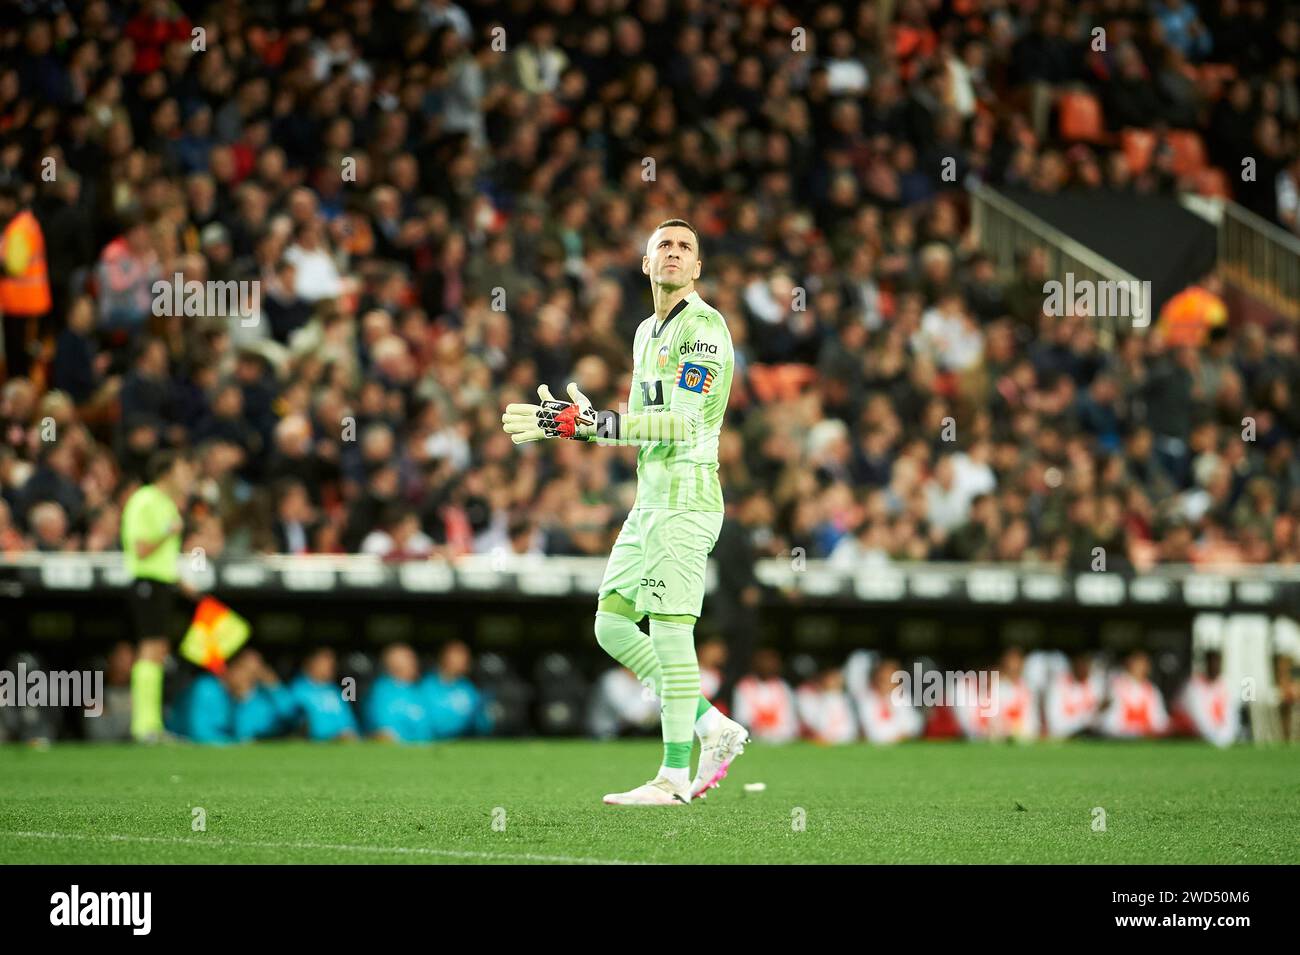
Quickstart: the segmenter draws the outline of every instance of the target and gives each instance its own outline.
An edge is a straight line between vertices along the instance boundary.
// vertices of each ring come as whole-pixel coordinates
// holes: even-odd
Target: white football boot
[[[603,798],[604,804],[613,805],[657,806],[688,805],[690,797],[689,789],[679,790],[671,780],[661,776],[627,792],[607,794]]]
[[[700,739],[701,753],[696,775],[690,790],[691,798],[705,798],[708,790],[719,786],[722,779],[726,776],[733,761],[744,752],[744,746],[749,740],[749,733],[742,724],[723,716],[713,732]]]

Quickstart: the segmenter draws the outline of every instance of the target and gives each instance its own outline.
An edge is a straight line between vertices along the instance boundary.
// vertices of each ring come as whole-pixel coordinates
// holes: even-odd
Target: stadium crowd
[[[1063,140],[1055,104],[1065,90],[1092,90],[1109,128],[1199,129],[1217,167],[1234,171],[1247,151],[1261,164],[1257,181],[1229,186],[1248,208],[1297,229],[1300,18],[1265,0],[1093,0],[771,4],[656,0],[221,2],[31,0],[0,11],[0,207],[6,274],[0,282],[7,377],[0,391],[0,553],[118,549],[120,507],[156,449],[189,447],[199,459],[199,491],[185,513],[187,553],[373,553],[393,560],[489,551],[605,555],[633,494],[634,452],[559,442],[517,450],[498,427],[502,406],[573,378],[599,404],[615,408],[627,393],[631,331],[650,310],[640,244],[663,217],[685,215],[703,234],[703,297],[727,316],[739,364],[719,462],[729,496],[761,494],[752,528],[761,550],[855,563],[936,558],[1089,567],[1102,546],[1112,570],[1170,562],[1294,562],[1300,555],[1300,357],[1296,326],[1235,323],[1207,278],[1208,320],[1190,329],[1124,336],[1107,348],[1091,318],[1044,315],[1045,255],[1027,252],[1014,275],[999,275],[970,229],[965,187],[973,181],[1156,194],[1197,186],[1162,145],[1141,165],[1116,146]],[[164,314],[174,280],[260,283],[255,307],[204,315]]]

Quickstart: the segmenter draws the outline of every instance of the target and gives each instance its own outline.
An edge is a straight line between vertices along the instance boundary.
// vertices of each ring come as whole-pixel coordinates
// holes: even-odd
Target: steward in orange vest
[[[4,360],[7,377],[13,377],[26,374],[30,364],[30,348],[36,337],[39,321],[51,309],[51,298],[43,233],[35,216],[28,210],[21,208],[16,187],[10,185],[0,186],[0,273],[0,314],[3,318],[4,332]]]

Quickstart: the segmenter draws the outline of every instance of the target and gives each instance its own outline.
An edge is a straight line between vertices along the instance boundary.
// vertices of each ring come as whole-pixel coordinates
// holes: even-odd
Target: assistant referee
[[[181,509],[187,503],[195,478],[195,468],[189,456],[179,450],[158,451],[149,461],[147,472],[150,482],[137,489],[126,502],[121,519],[121,535],[127,570],[132,580],[129,599],[130,614],[138,641],[138,650],[131,677],[131,733],[136,741],[156,741],[163,736],[163,684],[164,664],[170,648],[173,615],[180,583],[178,563],[184,524]]]

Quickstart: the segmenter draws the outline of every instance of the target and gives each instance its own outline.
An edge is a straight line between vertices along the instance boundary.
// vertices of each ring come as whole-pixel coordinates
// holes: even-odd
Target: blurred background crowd
[[[1044,739],[1193,737],[1224,747],[1245,739],[1300,740],[1300,691],[1289,656],[1275,657],[1276,692],[1257,702],[1245,701],[1224,674],[1220,652],[1209,650],[1199,671],[1171,683],[1144,649],[1119,656],[1091,652],[1025,651],[1013,646],[981,668],[946,672],[925,656],[906,661],[863,649],[827,668],[802,653],[786,660],[773,648],[758,649],[726,702],[719,694],[727,675],[728,645],[715,637],[699,644],[702,692],[745,725],[758,742],[778,744],[802,739],[832,746],[860,741],[886,745],[916,739],[1031,742]],[[369,738],[398,743],[426,743],[473,736],[586,735],[599,740],[660,734],[660,699],[627,668],[611,666],[589,681],[575,659],[558,652],[539,657],[532,672],[520,672],[508,656],[489,651],[474,659],[465,643],[453,639],[424,662],[408,644],[392,643],[378,656],[319,647],[298,660],[283,654],[271,661],[252,648],[239,652],[219,674],[188,668],[176,670],[166,726],[171,737],[214,746],[293,736],[323,743]],[[0,708],[0,737],[39,743],[70,737],[102,742],[130,740],[130,673],[135,650],[124,640],[94,665],[106,675],[101,713],[84,718],[75,710],[32,706]],[[41,660],[25,654],[10,663],[38,670]]]
[[[0,216],[17,249],[34,216],[48,252],[48,299],[12,285],[4,307],[6,379],[0,390],[0,553],[117,549],[119,509],[153,450],[185,446],[198,452],[201,486],[186,515],[186,546],[211,554],[367,552],[398,560],[487,552],[605,555],[634,493],[634,452],[553,442],[519,451],[499,432],[499,409],[543,383],[577,382],[601,406],[626,399],[632,330],[651,309],[639,259],[652,226],[669,215],[689,218],[703,233],[704,297],[728,318],[739,365],[720,453],[723,484],[760,554],[802,553],[848,563],[951,558],[1085,568],[1103,546],[1111,570],[1171,563],[1294,561],[1300,554],[1300,357],[1295,326],[1233,323],[1210,277],[1196,319],[1103,343],[1090,316],[1044,316],[1045,255],[1027,252],[1013,275],[999,274],[971,232],[965,187],[975,181],[1043,190],[1220,191],[1288,229],[1299,229],[1300,17],[1283,2],[1160,0],[918,0],[793,4],[653,0],[88,2],[27,0],[0,10]],[[261,282],[253,314],[157,316],[152,284],[174,278]],[[1075,120],[1155,135],[1150,153],[1070,140]],[[1169,131],[1192,132],[1207,154],[1191,166]],[[1235,175],[1247,153],[1260,167],[1252,183]]]

